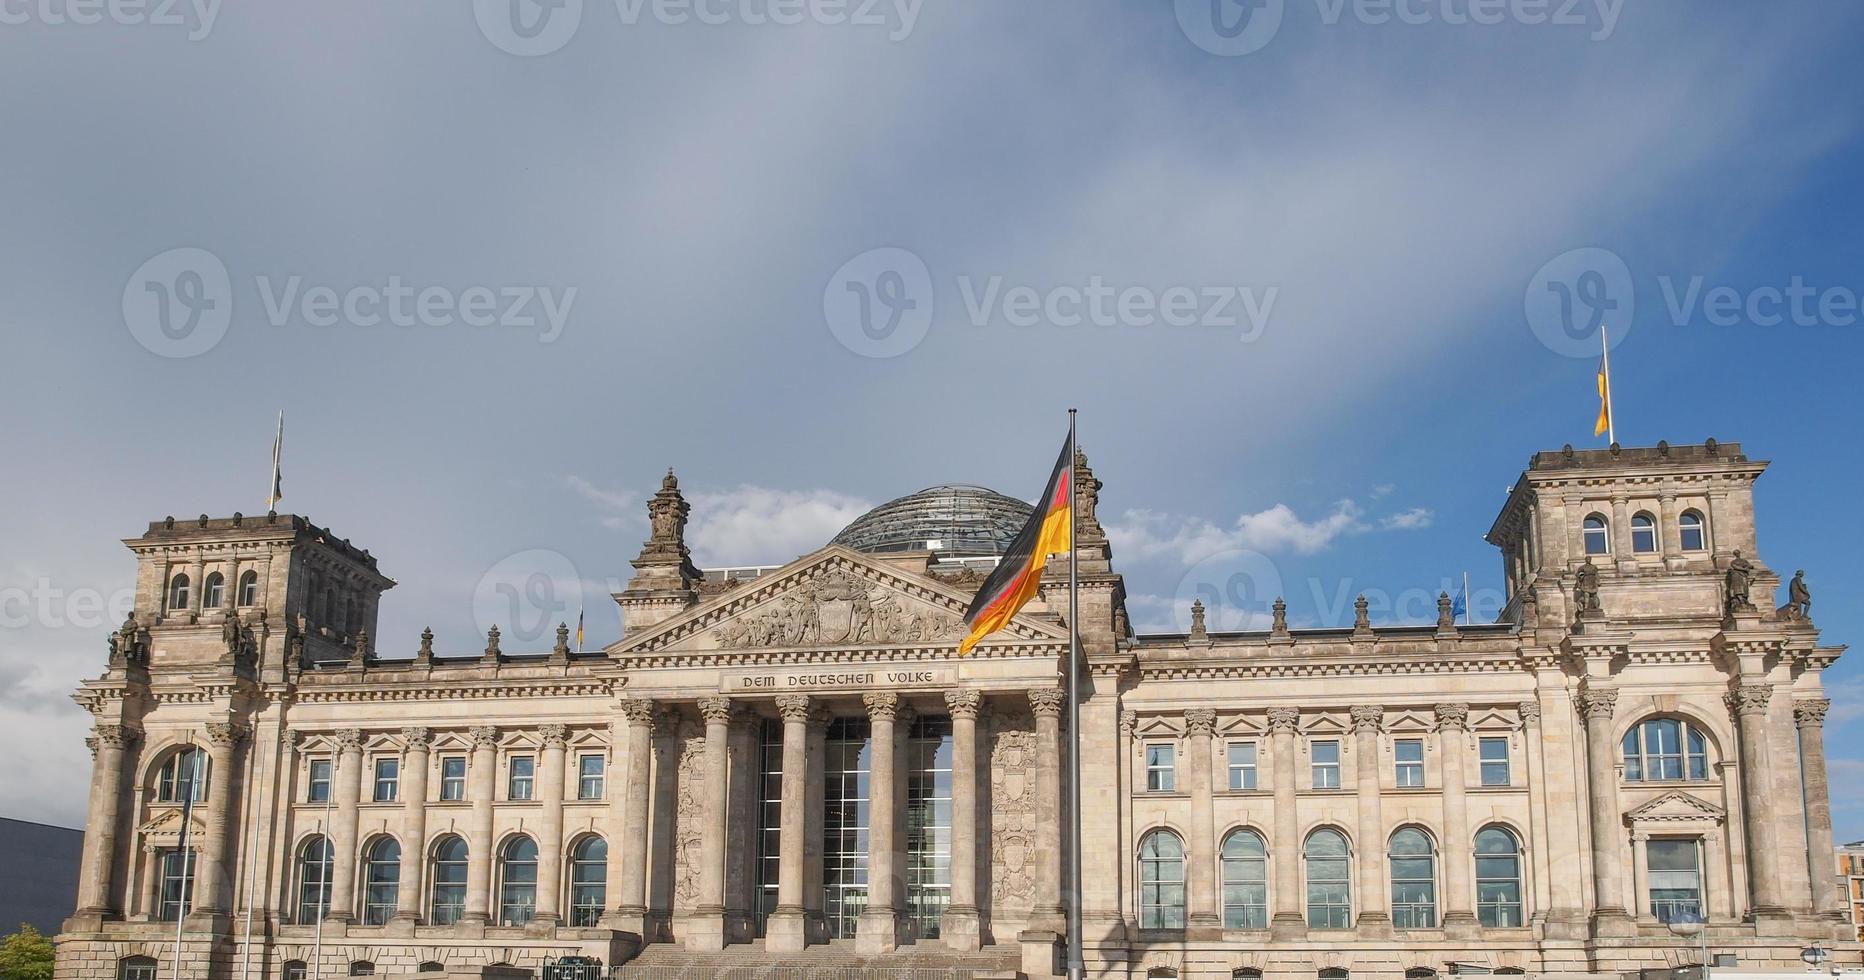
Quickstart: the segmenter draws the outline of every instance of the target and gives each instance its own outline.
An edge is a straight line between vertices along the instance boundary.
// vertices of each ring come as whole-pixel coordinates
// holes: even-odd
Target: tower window
[[[1683,512],[1679,519],[1679,543],[1682,550],[1688,552],[1705,551],[1705,528],[1702,516],[1693,510]]]
[[[1609,528],[1605,518],[1597,513],[1586,517],[1583,522],[1583,532],[1584,552],[1588,555],[1605,555],[1610,553]]]
[[[212,572],[204,579],[203,588],[203,607],[210,609],[222,607],[225,600],[225,578],[218,572]]]
[[[258,578],[256,572],[248,570],[240,576],[237,596],[238,604],[244,607],[256,606],[258,602]]]
[[[169,608],[175,610],[183,610],[189,608],[190,590],[191,583],[187,574],[183,573],[174,576],[171,580],[169,592]]]
[[[1655,553],[1658,549],[1656,522],[1649,513],[1641,512],[1633,516],[1631,524],[1633,552],[1638,553]]]

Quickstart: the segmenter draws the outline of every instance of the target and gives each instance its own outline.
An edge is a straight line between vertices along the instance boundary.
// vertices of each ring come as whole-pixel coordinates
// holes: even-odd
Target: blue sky
[[[1263,18],[1232,41],[1201,30],[1199,3],[875,5],[881,24],[833,23],[833,7],[778,25],[762,0],[707,5],[712,25],[648,4],[574,1],[515,35],[498,4],[183,5],[185,23],[73,22],[59,0],[36,0],[0,21],[0,271],[7,478],[0,490],[0,726],[35,749],[0,759],[10,815],[75,825],[83,812],[85,719],[64,694],[100,668],[108,605],[131,581],[122,539],[166,514],[260,512],[274,413],[288,415],[283,504],[372,549],[395,579],[376,642],[385,655],[409,652],[430,623],[443,653],[477,650],[499,580],[545,575],[556,597],[523,634],[587,602],[592,645],[616,635],[615,589],[645,534],[641,503],[671,464],[695,501],[695,547],[709,564],[781,562],[818,545],[866,506],[934,483],[971,482],[1030,496],[1075,405],[1141,625],[1172,626],[1206,573],[1273,575],[1299,623],[1333,623],[1359,590],[1391,598],[1394,620],[1467,571],[1479,596],[1499,589],[1498,558],[1480,539],[1531,452],[1593,441],[1590,334],[1569,344],[1547,312],[1549,276],[1611,307],[1621,442],[1732,440],[1775,465],[1759,486],[1761,559],[1782,572],[1806,568],[1827,643],[1858,636],[1860,526],[1848,513],[1864,468],[1852,446],[1860,241],[1859,7],[1851,4],[1586,3],[1576,24],[1534,23],[1530,4],[1477,24],[1463,2],[1401,4],[1409,23],[1372,4],[1285,0],[1267,43],[1242,55],[1207,51],[1263,40]],[[1834,801],[1840,839],[1864,839],[1864,671],[1852,656],[1829,673]],[[1665,299],[1720,288],[1763,320],[1796,279],[1815,291],[1810,323],[1769,325]],[[388,323],[395,290],[431,295],[425,323]],[[1112,313],[1065,322],[1095,288],[1108,290]],[[1190,325],[1159,322],[1188,295]]]

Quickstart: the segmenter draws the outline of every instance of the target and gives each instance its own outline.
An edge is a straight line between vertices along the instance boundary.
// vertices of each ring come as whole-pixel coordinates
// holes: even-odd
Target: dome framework
[[[953,556],[1002,556],[1035,510],[1031,504],[982,487],[956,484],[927,488],[882,504],[848,524],[832,542],[869,553],[933,552]]]

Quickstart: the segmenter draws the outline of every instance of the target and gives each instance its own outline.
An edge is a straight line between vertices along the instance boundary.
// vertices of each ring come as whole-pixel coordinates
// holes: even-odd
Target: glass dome
[[[869,553],[930,552],[960,556],[1002,556],[1035,509],[1030,504],[978,486],[944,485],[930,488],[887,502],[856,519],[835,536],[832,542]]]

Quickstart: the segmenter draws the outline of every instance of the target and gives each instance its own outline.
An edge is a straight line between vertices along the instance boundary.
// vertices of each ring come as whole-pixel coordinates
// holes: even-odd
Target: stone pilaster
[[[233,888],[229,842],[235,837],[228,829],[236,827],[232,789],[239,773],[236,757],[237,746],[245,739],[247,731],[243,726],[225,723],[210,723],[206,727],[210,764],[203,838],[199,851],[195,901],[192,914],[209,921],[228,912]]]
[[[720,696],[700,699],[697,705],[705,724],[702,824],[698,905],[684,927],[686,947],[700,951],[715,951],[723,948],[726,941],[724,913],[725,853],[728,830],[729,780],[729,739],[734,706],[729,698]]]
[[[425,727],[412,726],[401,729],[404,746],[404,758],[400,774],[402,801],[401,834],[401,859],[397,892],[397,908],[394,915],[395,931],[412,936],[412,925],[418,923],[422,906],[422,872],[425,862],[427,785],[431,762],[432,730]]]
[[[1793,709],[1799,737],[1810,858],[1816,868],[1822,868],[1825,855],[1835,853],[1826,762],[1823,744],[1823,722],[1832,702],[1827,699],[1801,699],[1794,702]],[[1833,873],[1813,874],[1811,899],[1813,911],[1823,918],[1842,925],[1847,920],[1844,896]]]
[[[543,744],[534,795],[541,805],[538,831],[539,847],[537,892],[532,927],[533,932],[550,930],[561,922],[564,792],[568,729],[562,724],[548,723],[539,726],[539,734]]]
[[[1725,700],[1737,719],[1741,752],[1740,772],[1744,813],[1748,832],[1754,919],[1757,929],[1771,929],[1766,934],[1781,934],[1793,924],[1781,889],[1781,869],[1779,851],[1773,840],[1775,817],[1774,801],[1767,784],[1773,771],[1768,744],[1767,715],[1773,692],[1772,685],[1765,683],[1741,683]]]
[[[1469,706],[1465,703],[1441,703],[1435,707],[1441,771],[1443,778],[1443,839],[1438,845],[1445,885],[1443,925],[1448,937],[1462,939],[1474,938],[1478,931],[1474,910],[1472,839],[1468,830],[1466,764],[1469,746],[1467,728]]]
[[[622,866],[619,892],[609,926],[623,932],[631,933],[643,942],[646,937],[646,874],[648,851],[655,703],[646,699],[624,699],[617,705],[625,720],[626,736],[626,769],[623,787],[623,836],[619,843]]]
[[[1034,857],[1036,883],[1034,905],[1030,919],[1030,929],[1060,932],[1064,923],[1064,910],[1061,903],[1062,849],[1061,827],[1062,819],[1060,772],[1061,768],[1060,719],[1065,703],[1065,692],[1058,688],[1032,690],[1027,693],[1034,713],[1038,762],[1036,853]]]
[[[959,951],[974,951],[980,949],[982,929],[980,910],[977,903],[977,840],[979,793],[977,723],[981,698],[976,690],[953,690],[944,695],[953,730],[953,787],[951,839],[951,896],[940,923],[940,933],[946,945]]]
[[[1210,938],[1220,938],[1221,920],[1216,879],[1216,835],[1213,805],[1213,741],[1216,712],[1209,708],[1190,708],[1183,715],[1186,727],[1190,804],[1186,875],[1188,900],[1188,929]]]
[[[345,922],[354,920],[355,888],[358,857],[358,824],[363,762],[362,757],[363,734],[360,729],[350,728],[334,732],[339,749],[335,775],[333,824],[330,829],[333,852],[331,903],[325,918]]]
[[[1306,923],[1299,891],[1301,842],[1296,803],[1296,783],[1298,708],[1276,707],[1269,710],[1273,775],[1273,835],[1271,864],[1273,868],[1271,898],[1273,913],[1271,922],[1272,938],[1279,941],[1305,939]]]
[[[1586,760],[1593,873],[1593,934],[1620,937],[1634,934],[1634,926],[1627,912],[1620,842],[1621,821],[1617,793],[1617,765],[1613,721],[1618,693],[1615,688],[1589,682],[1576,700],[1585,723],[1587,746]]]
[[[483,926],[490,921],[489,903],[493,861],[493,817],[497,769],[497,750],[500,735],[498,727],[480,726],[469,730],[473,742],[467,791],[471,807],[470,822],[468,826],[468,860],[467,893],[461,923]]]
[[[775,698],[784,728],[780,805],[778,893],[777,905],[766,923],[766,949],[773,953],[798,952],[807,945],[807,917],[804,905],[805,813],[808,725],[812,702],[807,695],[789,694]]]
[[[118,816],[121,806],[125,755],[140,737],[139,731],[122,725],[99,724],[92,730],[95,754],[89,811],[83,843],[76,918],[94,924],[119,912],[114,906],[115,856],[120,832]],[[74,924],[65,931],[80,931]]]
[[[1350,710],[1355,738],[1354,762],[1356,783],[1356,804],[1358,823],[1357,879],[1361,883],[1356,927],[1363,938],[1390,936],[1391,919],[1388,907],[1389,889],[1382,887],[1385,877],[1382,858],[1384,852],[1381,787],[1381,742],[1384,708],[1380,705],[1354,705]]]
[[[898,759],[897,750],[901,728],[897,695],[890,692],[867,693],[863,699],[870,722],[871,767],[870,771],[868,901],[859,918],[857,929],[857,951],[866,954],[889,953],[897,947],[899,915],[901,906],[898,868]]]

